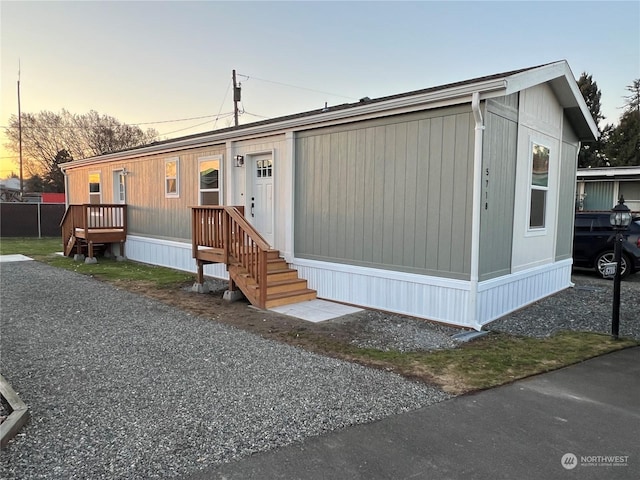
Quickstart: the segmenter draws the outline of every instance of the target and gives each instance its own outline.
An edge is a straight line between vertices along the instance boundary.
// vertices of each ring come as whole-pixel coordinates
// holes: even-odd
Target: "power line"
[[[166,120],[147,122],[129,123],[125,123],[128,125],[135,126],[155,124],[168,123],[181,122],[185,121],[198,120],[206,118],[213,118],[217,115],[204,115],[206,116],[201,116],[186,118],[170,120]]]
[[[221,103],[221,105],[217,116],[213,126],[213,129],[215,129],[218,120],[220,116],[220,113],[223,107],[227,97],[232,81],[233,80],[230,80],[227,86],[224,97]]]
[[[295,85],[285,83],[271,80],[264,79],[253,76],[237,73],[238,77],[239,76],[245,77],[247,80],[252,79],[269,83],[276,84],[289,87],[315,92],[347,99],[354,100],[358,100],[354,97],[351,97],[328,92]]]
[[[201,123],[184,128],[181,129],[159,134],[158,136],[164,136],[183,131],[198,127],[209,123],[211,122],[207,121]],[[218,116],[216,116],[216,121],[221,118],[226,118],[232,116],[233,116],[233,112],[229,112]],[[214,125],[214,130],[215,128],[215,123]]]

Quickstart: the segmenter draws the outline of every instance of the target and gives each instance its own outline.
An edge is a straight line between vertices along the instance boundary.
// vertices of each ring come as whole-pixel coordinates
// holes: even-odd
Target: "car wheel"
[[[604,265],[608,263],[614,263],[614,252],[610,251],[601,253],[596,259],[595,264],[597,270],[601,277],[605,278],[604,275]],[[629,266],[629,262],[625,254],[622,254],[621,259],[621,278],[625,278],[630,272],[628,266]]]

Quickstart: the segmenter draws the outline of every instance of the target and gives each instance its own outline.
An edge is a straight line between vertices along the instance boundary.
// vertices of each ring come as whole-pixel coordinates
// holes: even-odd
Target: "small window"
[[[101,204],[101,179],[100,172],[90,172],[89,175],[89,204]]]
[[[532,146],[532,163],[530,193],[530,201],[529,224],[530,229],[545,229],[548,184],[550,151],[547,147],[534,143]]]
[[[257,169],[256,174],[258,178],[265,178],[272,177],[272,160],[258,160],[256,163]]]
[[[220,186],[219,181],[221,156],[200,158],[199,161],[199,195],[200,205],[220,205]]]
[[[165,161],[165,197],[179,197],[179,158],[172,158]]]

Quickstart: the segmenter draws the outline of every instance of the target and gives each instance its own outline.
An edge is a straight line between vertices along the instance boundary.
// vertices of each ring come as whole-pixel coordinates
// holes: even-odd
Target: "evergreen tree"
[[[640,79],[636,79],[627,89],[631,92],[631,95],[624,97],[626,101],[625,110],[620,119],[620,123],[612,131],[606,149],[607,156],[610,160],[612,166],[640,166]]]
[[[64,174],[60,168],[60,164],[74,160],[68,151],[64,149],[59,151],[51,162],[48,170],[44,175],[43,179],[45,192],[57,192],[61,193],[65,191],[64,178]]]
[[[604,153],[607,138],[611,131],[612,126],[606,125],[601,129],[599,123],[606,118],[601,113],[601,92],[598,88],[597,83],[593,80],[592,75],[583,72],[577,82],[579,88],[601,136],[595,142],[587,143],[583,143],[580,150],[578,160],[578,166],[582,168],[604,166],[608,163]]]

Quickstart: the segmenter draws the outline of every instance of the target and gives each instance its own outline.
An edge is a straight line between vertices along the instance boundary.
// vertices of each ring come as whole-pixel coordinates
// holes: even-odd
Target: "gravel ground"
[[[350,315],[339,320],[345,322],[356,321],[362,323],[362,329],[359,333],[358,338],[354,339],[351,343],[361,348],[373,348],[385,351],[396,350],[401,352],[434,350],[452,348],[459,344],[451,336],[461,333],[461,329],[404,316],[400,316],[373,310],[365,310],[365,311]]]
[[[202,468],[288,444],[310,436],[422,407],[448,398],[447,394],[427,385],[413,383],[393,374],[312,354],[198,317],[77,274],[34,262],[15,262],[1,264],[1,320],[2,326],[0,370],[30,409],[33,418],[2,454],[0,477],[4,479],[65,479],[168,478],[188,474]]]
[[[572,277],[575,286],[539,301],[489,324],[484,329],[534,337],[545,337],[561,330],[584,331],[611,333],[611,326],[613,295],[613,281],[604,280],[589,272],[574,273]],[[620,324],[619,332],[621,336],[627,336],[640,340],[640,273],[628,276],[621,284]]]
[[[501,318],[485,326],[484,330],[497,331],[518,335],[534,337],[547,337],[560,330],[591,331],[609,334],[611,330],[613,287],[613,281],[601,279],[591,272],[581,271],[574,274],[572,278],[575,287],[569,288]],[[341,322],[363,322],[363,328],[358,337],[352,343],[360,347],[403,351],[422,351],[453,348],[460,343],[451,337],[462,332],[460,329],[409,317],[371,310],[365,311],[335,320]],[[620,336],[628,336],[640,340],[640,274],[634,274],[621,283]]]

